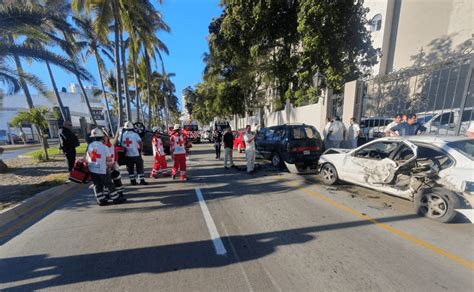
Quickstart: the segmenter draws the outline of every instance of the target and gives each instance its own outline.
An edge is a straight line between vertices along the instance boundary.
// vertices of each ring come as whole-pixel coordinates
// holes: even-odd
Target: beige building
[[[364,5],[369,9],[368,16],[370,24],[369,28],[372,32],[373,46],[381,51],[380,62],[373,69],[374,75],[385,74],[407,67],[413,66],[415,62],[414,57],[422,50],[425,55],[425,59],[434,63],[467,49],[472,49],[473,27],[474,12],[472,0],[365,0]]]

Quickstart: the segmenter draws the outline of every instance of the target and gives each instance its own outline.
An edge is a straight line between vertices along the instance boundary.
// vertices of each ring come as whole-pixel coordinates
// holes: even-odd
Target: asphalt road
[[[17,149],[6,150],[2,155],[3,160],[7,160],[17,158],[18,156],[23,154],[29,152],[36,150],[41,149],[41,147],[33,147],[29,148],[25,148]]]
[[[210,144],[194,145],[188,166],[190,181],[183,183],[166,178],[155,180],[148,186],[127,187],[128,203],[103,207],[96,206],[91,189],[78,194],[51,213],[16,236],[7,240],[0,248],[0,287],[1,291],[45,289],[61,290],[134,291],[333,291],[387,291],[474,291],[474,226],[462,221],[452,224],[441,224],[413,215],[410,202],[360,188],[342,185],[332,188],[321,186],[314,176],[299,176],[265,167],[253,176],[236,169],[224,170],[222,161],[215,161]],[[236,154],[238,165],[243,165],[243,155]],[[151,166],[147,156],[147,167]]]

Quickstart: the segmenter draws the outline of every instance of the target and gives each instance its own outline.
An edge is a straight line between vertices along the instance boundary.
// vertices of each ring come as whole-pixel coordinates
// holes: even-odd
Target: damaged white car
[[[463,213],[472,223],[474,200],[474,140],[463,137],[409,136],[411,137],[390,137],[378,139],[352,150],[344,149],[329,149],[320,158],[319,170],[323,183],[331,185],[339,180],[348,182],[414,201],[415,210],[418,214],[440,222],[451,222],[458,212]]]

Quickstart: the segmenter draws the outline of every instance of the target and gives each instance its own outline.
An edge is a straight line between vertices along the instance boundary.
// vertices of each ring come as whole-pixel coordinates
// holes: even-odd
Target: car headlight
[[[464,181],[462,185],[462,188],[465,192],[474,193],[474,182],[470,181]]]

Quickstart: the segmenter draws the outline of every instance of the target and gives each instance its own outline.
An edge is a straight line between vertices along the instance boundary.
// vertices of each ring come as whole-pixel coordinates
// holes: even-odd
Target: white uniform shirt
[[[344,140],[344,124],[340,121],[335,121],[333,122],[332,122],[330,128],[329,126],[329,131],[330,133],[328,139],[332,141],[340,141]]]
[[[86,157],[88,164],[89,171],[93,173],[100,174],[105,174],[107,166],[106,163],[107,157],[109,154],[108,147],[100,141],[95,141],[88,145],[87,150]]]
[[[348,130],[348,136],[349,140],[357,140],[358,135],[357,134],[359,131],[360,133],[360,126],[356,123],[355,123],[351,125]]]
[[[185,144],[185,139],[184,135],[180,134],[179,135],[175,134],[173,134],[170,139],[170,142],[173,146],[173,154],[184,154],[186,153]]]
[[[245,149],[248,150],[255,150],[255,139],[251,141],[248,140],[251,138],[252,138],[253,134],[248,132],[245,132],[243,137],[244,139],[245,145]]]
[[[132,130],[128,130],[123,132],[120,140],[122,146],[126,148],[126,156],[129,157],[135,157],[140,156],[139,149],[139,143],[142,141],[139,135],[133,131]]]
[[[161,138],[154,138],[152,139],[153,149],[153,154],[155,157],[158,156],[164,156],[165,154],[163,144]]]
[[[325,126],[323,130],[323,138],[326,139],[327,139],[328,132],[332,124],[332,122],[328,122]]]

